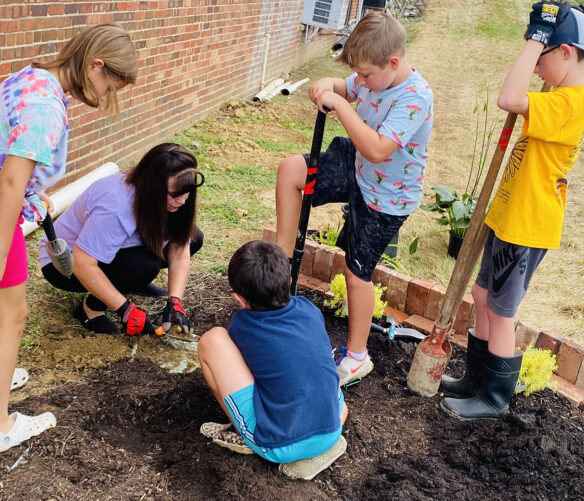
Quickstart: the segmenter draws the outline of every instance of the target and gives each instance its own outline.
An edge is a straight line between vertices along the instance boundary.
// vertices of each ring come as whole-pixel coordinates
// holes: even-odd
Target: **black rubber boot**
[[[482,388],[474,397],[467,399],[446,398],[442,400],[441,407],[446,413],[461,420],[492,419],[509,412],[509,403],[513,395],[520,371],[523,353],[516,349],[516,356],[508,358],[499,357],[488,352],[483,379]]]
[[[443,392],[446,397],[459,398],[471,398],[479,391],[482,383],[482,376],[488,351],[488,341],[483,340],[475,337],[475,329],[468,329],[468,342],[466,354],[466,372],[462,378],[456,379],[447,375],[443,375],[441,379],[441,383],[439,391]]]

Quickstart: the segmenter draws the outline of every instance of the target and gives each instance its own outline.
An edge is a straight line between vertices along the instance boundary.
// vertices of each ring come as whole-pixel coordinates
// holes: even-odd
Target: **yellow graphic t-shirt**
[[[500,240],[524,246],[553,249],[559,247],[566,201],[567,181],[566,176],[577,159],[584,130],[584,86],[562,87],[547,93],[528,93],[529,103],[529,118],[525,120],[521,135],[512,151],[485,221]]]

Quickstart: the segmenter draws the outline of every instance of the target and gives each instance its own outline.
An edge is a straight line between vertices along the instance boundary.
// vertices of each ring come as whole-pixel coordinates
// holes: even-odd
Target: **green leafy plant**
[[[550,350],[545,350],[536,348],[530,343],[524,353],[518,383],[514,393],[523,393],[527,396],[534,392],[545,389],[548,385],[554,390],[558,383],[549,384],[554,371],[558,369],[556,362],[556,355],[552,354]]]
[[[448,226],[451,233],[461,238],[465,235],[476,207],[479,186],[486,163],[494,128],[488,126],[488,93],[487,100],[480,111],[477,103],[473,112],[476,116],[475,129],[475,138],[471,163],[464,192],[447,186],[441,185],[432,187],[434,194],[434,203],[421,205],[420,209],[427,211],[440,213],[437,222],[441,225]]]
[[[348,315],[347,290],[345,278],[343,274],[338,274],[330,281],[330,289],[334,296],[332,299],[324,301],[324,305],[336,310],[335,313],[336,316],[345,317]],[[374,284],[375,304],[373,316],[376,318],[380,318],[383,316],[387,303],[381,299],[382,294],[388,289],[380,284]]]
[[[336,244],[340,231],[339,225],[334,225],[328,222],[320,229],[314,234],[309,235],[308,238],[312,239],[318,243],[326,246],[330,248],[334,248],[337,247]]]
[[[396,257],[390,257],[385,253],[380,257],[384,262],[390,266],[395,269],[402,267],[402,266]],[[410,244],[408,248],[409,255],[412,255],[416,253],[419,245],[420,237],[415,237]],[[394,247],[398,248],[401,246],[398,244],[388,244],[387,248],[388,247]]]

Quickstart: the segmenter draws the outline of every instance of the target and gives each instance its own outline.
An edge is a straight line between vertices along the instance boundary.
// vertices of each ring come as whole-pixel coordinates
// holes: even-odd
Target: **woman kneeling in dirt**
[[[71,292],[90,292],[72,313],[85,328],[94,332],[115,334],[120,332],[117,326],[105,316],[106,307],[117,313],[127,334],[134,335],[155,333],[147,312],[125,297],[129,293],[153,296],[169,295],[163,314],[163,325],[165,332],[174,324],[181,326],[187,334],[192,332],[193,326],[181,304],[190,266],[190,259],[202,246],[204,233],[195,225],[196,189],[204,183],[204,176],[198,171],[195,157],[180,145],[165,143],[152,148],[130,172],[111,175],[94,182],[55,222],[56,234],[68,243],[74,257],[74,274],[69,278],[62,275],[51,262],[45,247],[46,237],[41,240],[39,250],[39,262],[44,276],[54,287]],[[168,291],[151,284],[161,268],[168,267]]]

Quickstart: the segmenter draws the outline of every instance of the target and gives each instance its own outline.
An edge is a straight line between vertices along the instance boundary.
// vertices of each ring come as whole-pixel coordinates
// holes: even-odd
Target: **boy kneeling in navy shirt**
[[[238,249],[231,259],[228,268],[228,278],[232,294],[242,307],[234,316],[228,330],[216,326],[201,337],[198,347],[202,372],[213,393],[232,422],[228,424],[204,423],[200,432],[220,445],[241,453],[255,453],[272,462],[297,464],[280,466],[282,470],[291,476],[310,478],[327,467],[345,451],[346,443],[340,432],[348,412],[339,384],[329,339],[320,310],[304,297],[290,297],[290,263],[283,250],[276,244],[259,240],[249,242]],[[234,424],[236,432],[228,430]]]

